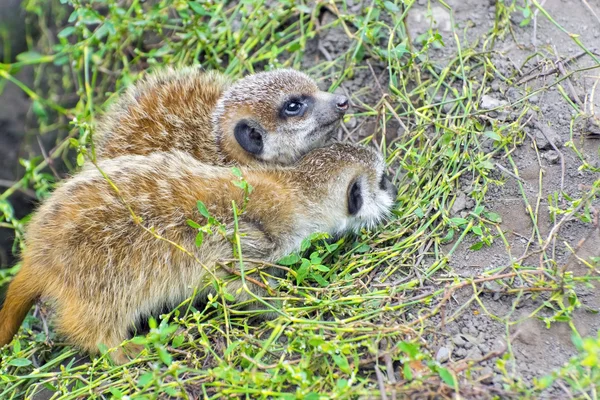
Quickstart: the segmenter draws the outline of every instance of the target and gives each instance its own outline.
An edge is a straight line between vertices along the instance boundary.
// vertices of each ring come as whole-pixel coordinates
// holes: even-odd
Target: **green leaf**
[[[495,132],[493,131],[485,131],[483,135],[495,141],[499,141],[501,140],[501,136]]]
[[[187,219],[186,221],[187,225],[195,229],[200,229],[201,227],[201,225],[200,225],[194,221],[190,219]]]
[[[234,176],[235,175],[237,177],[242,178],[242,174],[240,169],[237,167],[232,167],[231,170]]]
[[[454,239],[453,238],[455,233],[455,231],[454,229],[450,229],[446,235],[441,241],[442,244],[445,244],[449,242]]]
[[[223,292],[223,297],[224,297],[226,301],[231,302],[235,302],[235,297],[231,294],[227,292]]]
[[[409,357],[414,359],[418,354],[419,352],[419,347],[415,344],[407,342],[402,341],[398,343],[398,346],[401,350],[409,355]]]
[[[321,287],[327,287],[329,284],[330,283],[326,280],[319,274],[313,273],[315,274],[311,274],[312,279],[316,281]]]
[[[486,218],[493,222],[499,223],[502,222],[501,216],[499,214],[492,212],[488,212],[484,213],[484,215]]]
[[[370,245],[366,243],[362,243],[360,246],[355,249],[355,253],[360,253],[358,254],[369,252],[367,251],[371,250],[371,246]]]
[[[389,11],[395,13],[396,13],[400,12],[400,8],[397,5],[390,1],[385,1],[384,3],[384,7]]]
[[[77,165],[82,167],[85,162],[85,158],[82,152],[77,155]]]
[[[59,32],[57,35],[60,38],[66,38],[75,32],[75,27],[71,26],[69,26]]]
[[[32,109],[34,113],[40,120],[45,121],[46,121],[48,116],[43,105],[39,100],[35,100],[32,104]]]
[[[306,259],[303,259],[300,267],[297,271],[296,280],[297,284],[301,284],[306,278],[307,277],[310,270],[310,261]]]
[[[476,235],[481,236],[483,235],[482,230],[480,226],[474,226],[472,229],[472,230]]]
[[[143,374],[140,377],[137,382],[137,386],[140,387],[144,387],[146,386],[154,380],[153,373],[151,372],[147,372]]]
[[[32,62],[37,61],[43,58],[44,56],[38,52],[36,51],[27,51],[29,52],[24,52],[17,55],[16,59],[21,62]]]
[[[461,226],[465,225],[468,221],[464,218],[454,217],[456,218],[451,218],[450,221],[453,224],[460,227]]]
[[[411,381],[413,378],[412,371],[408,363],[405,363],[403,367],[403,373],[404,377],[407,381]]]
[[[176,348],[182,345],[185,339],[184,335],[180,334],[174,337],[172,341],[172,346]]]
[[[488,160],[486,160],[481,163],[482,168],[490,170],[494,169],[494,164]]]
[[[471,246],[470,245],[470,250],[477,251],[481,249],[483,246],[485,244],[481,241],[479,241],[477,242]]]
[[[314,268],[320,271],[325,272],[329,272],[330,270],[330,268],[326,266],[321,264],[316,264],[318,265],[313,265]]]
[[[198,200],[197,203],[197,208],[201,215],[205,217],[206,218],[208,218],[210,214],[209,213],[204,203],[203,202]]]
[[[190,1],[192,2],[188,2],[189,7],[191,8],[193,12],[199,15],[206,16],[210,15],[210,14],[202,5],[195,1]]]
[[[309,14],[313,11],[307,6],[303,4],[298,4],[297,6],[296,4],[296,9],[304,13]]]
[[[289,255],[284,257],[278,261],[278,264],[286,266],[288,266],[296,264],[301,258],[297,253],[293,253]]]
[[[346,358],[343,354],[334,354],[336,353],[332,354],[332,357],[335,363],[343,372],[348,374],[351,373],[351,370],[348,362]]]
[[[26,366],[31,365],[31,361],[27,359],[23,358],[17,358],[10,360],[8,363],[8,365],[10,365],[18,367],[22,367]]]
[[[163,346],[157,348],[157,350],[159,357],[164,364],[168,366],[172,364],[172,357],[169,353]]]
[[[456,385],[456,381],[454,375],[447,369],[442,367],[438,367],[438,373],[442,380],[448,385],[454,388]]]
[[[203,237],[204,235],[202,231],[198,231],[198,232],[195,238],[195,243],[196,247],[201,247],[201,246],[203,242]]]
[[[117,399],[121,399],[123,397],[123,393],[118,389],[114,387],[110,387],[109,390],[112,395]]]

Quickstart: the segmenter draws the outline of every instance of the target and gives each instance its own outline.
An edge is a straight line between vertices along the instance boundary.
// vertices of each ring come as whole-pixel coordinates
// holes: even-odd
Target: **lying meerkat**
[[[203,296],[212,290],[212,273],[221,280],[231,273],[219,267],[218,260],[232,259],[232,243],[218,234],[206,236],[200,247],[195,246],[196,231],[186,224],[187,220],[204,221],[196,206],[198,199],[205,204],[210,214],[225,225],[228,233],[233,232],[232,199],[240,206],[246,193],[232,182],[235,178],[229,168],[205,165],[183,151],[153,153],[147,156],[125,156],[99,163],[100,167],[118,188],[120,196],[96,168],[87,168],[57,189],[32,218],[27,231],[22,267],[10,285],[4,306],[0,311],[0,346],[9,343],[35,300],[40,297],[51,300],[56,306],[57,330],[75,345],[91,353],[97,352],[99,343],[114,348],[127,338],[128,330],[141,318],[164,305],[175,306],[192,295],[197,287]],[[244,180],[254,188],[238,221],[243,257],[273,262],[298,249],[303,239],[314,233],[323,232],[336,235],[366,227],[373,227],[389,213],[397,193],[384,171],[385,166],[380,154],[370,148],[340,143],[311,151],[293,167],[263,168],[242,168]],[[253,299],[238,279],[227,282],[226,289],[239,303]],[[143,220],[142,224],[169,241],[161,240],[135,222],[123,201]],[[131,347],[111,354],[116,363],[127,361],[126,352],[137,350]],[[253,294],[265,295],[265,289],[250,283]],[[192,253],[193,257],[167,241],[175,242]]]
[[[290,164],[312,149],[323,146],[336,130],[349,105],[346,97],[320,91],[314,81],[303,73],[288,68],[253,74],[233,83],[224,75],[214,71],[206,72],[190,67],[179,69],[167,69],[153,73],[129,88],[100,121],[97,132],[97,155],[100,159],[135,154],[143,155],[158,151],[181,150],[191,154],[200,161],[215,165],[235,164],[246,165],[261,163]]]

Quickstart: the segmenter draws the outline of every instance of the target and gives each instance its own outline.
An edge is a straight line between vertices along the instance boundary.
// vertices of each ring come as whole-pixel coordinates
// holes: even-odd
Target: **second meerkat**
[[[232,182],[236,178],[229,168],[205,165],[182,151],[152,153],[148,156],[125,156],[101,162],[100,167],[119,189],[119,195],[96,168],[87,168],[60,186],[31,219],[27,231],[22,267],[9,286],[6,302],[0,312],[0,346],[9,343],[35,300],[41,296],[56,305],[56,328],[73,344],[92,353],[97,352],[99,343],[114,348],[127,338],[129,329],[140,319],[163,306],[175,306],[194,294],[197,287],[201,295],[214,290],[211,281],[214,275],[222,281],[231,276],[227,270],[219,267],[219,260],[232,259],[232,244],[219,234],[206,235],[200,247],[195,246],[196,230],[187,225],[186,220],[204,221],[197,207],[198,199],[205,204],[209,213],[225,225],[228,235],[234,231],[231,201],[242,204],[246,193]],[[396,190],[385,173],[385,165],[380,154],[371,149],[355,145],[339,143],[311,151],[293,167],[259,168],[241,168],[244,179],[254,188],[238,220],[241,248],[244,257],[274,262],[299,248],[303,239],[315,232],[327,232],[334,235],[373,226],[389,214],[396,196]],[[239,302],[253,300],[238,278],[227,282],[225,288]],[[135,223],[125,202],[148,229],[168,240],[162,240]],[[128,360],[121,348],[111,356],[119,363]],[[251,284],[253,294],[265,295],[263,288]],[[183,251],[172,243],[180,245],[194,256]],[[135,353],[136,348],[127,348],[125,352]],[[278,268],[269,273],[277,274]]]
[[[291,69],[281,69],[253,74],[234,82],[221,73],[214,71],[205,72],[197,68],[188,67],[177,69],[167,68],[148,75],[139,82],[131,86],[107,112],[98,124],[97,154],[99,158],[113,158],[121,155],[136,154],[143,155],[158,151],[182,150],[194,156],[197,160],[214,165],[238,164],[248,165],[269,163],[283,165],[289,165],[312,149],[323,146],[334,133],[350,104],[346,97],[320,91],[315,82],[305,74]]]

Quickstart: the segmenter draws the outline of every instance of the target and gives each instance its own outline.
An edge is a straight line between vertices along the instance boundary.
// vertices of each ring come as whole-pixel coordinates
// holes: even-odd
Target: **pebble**
[[[449,360],[450,352],[448,348],[444,347],[440,347],[437,353],[436,354],[436,360],[441,363],[445,362]]]
[[[539,97],[536,95],[534,95],[529,98],[530,103],[535,104],[537,104],[539,101]]]
[[[357,126],[358,122],[356,118],[355,117],[351,117],[345,124],[346,127],[350,129],[354,129]]]
[[[562,146],[561,136],[550,126],[545,126],[544,132],[545,136],[540,130],[536,130],[535,136],[538,149],[543,150],[548,150],[553,148],[550,142],[551,140],[557,148]]]
[[[490,367],[485,367],[480,371],[480,375],[482,376],[481,382],[485,384],[489,384],[493,382],[494,376],[493,371]]]
[[[543,157],[551,164],[556,164],[558,163],[560,158],[559,153],[553,150],[550,150],[543,154]]]
[[[463,339],[462,335],[459,334],[452,337],[452,341],[456,346],[463,347],[466,343],[467,342]]]
[[[484,110],[488,110],[496,108],[507,104],[507,102],[503,100],[500,100],[488,95],[485,95],[481,97],[480,108]]]
[[[454,203],[451,209],[451,214],[455,215],[456,214],[465,209],[466,207],[467,198],[465,193],[461,191],[459,191]]]

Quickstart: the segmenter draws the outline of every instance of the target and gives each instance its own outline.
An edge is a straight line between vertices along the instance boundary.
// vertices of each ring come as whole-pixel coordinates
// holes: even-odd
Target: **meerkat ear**
[[[360,185],[359,181],[355,181],[348,192],[348,211],[350,215],[356,215],[361,208],[363,204],[363,199]]]
[[[253,127],[245,120],[240,120],[236,125],[234,129],[234,135],[237,141],[244,150],[252,154],[259,155],[262,151],[264,146],[263,141],[262,135],[259,129]]]

